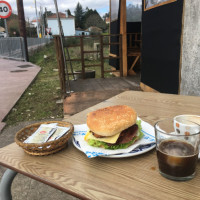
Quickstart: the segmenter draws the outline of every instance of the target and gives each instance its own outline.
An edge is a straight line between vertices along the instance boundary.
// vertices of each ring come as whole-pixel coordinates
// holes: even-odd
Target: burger
[[[119,149],[124,149],[128,147],[143,137],[141,125],[141,120],[137,120],[137,114],[135,110],[130,107],[126,105],[117,105],[103,108],[92,112],[88,113],[87,118],[87,125],[89,129],[85,135],[84,139],[91,146],[114,150]]]

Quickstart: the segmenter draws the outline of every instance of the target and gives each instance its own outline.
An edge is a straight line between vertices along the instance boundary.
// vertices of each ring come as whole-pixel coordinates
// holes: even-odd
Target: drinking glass
[[[185,128],[189,131],[185,132],[177,132],[174,126],[174,119],[167,119],[159,121],[155,124],[156,147],[157,156],[160,174],[166,178],[178,181],[182,181],[191,179],[195,176],[195,172],[198,159],[199,152],[200,136],[200,128],[199,124],[191,121],[183,120],[182,122],[185,126]]]

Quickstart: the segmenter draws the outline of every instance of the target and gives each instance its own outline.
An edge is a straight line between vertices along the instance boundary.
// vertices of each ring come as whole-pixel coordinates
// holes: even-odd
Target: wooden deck
[[[130,90],[141,91],[139,84],[140,84],[140,77],[141,76],[137,75],[136,76],[128,77],[118,77],[110,78],[88,79],[79,79],[75,81],[70,81],[71,91],[73,91],[70,96],[65,98],[63,104],[64,114],[64,118],[66,118],[83,110],[88,108],[89,107],[106,100],[124,91]]]

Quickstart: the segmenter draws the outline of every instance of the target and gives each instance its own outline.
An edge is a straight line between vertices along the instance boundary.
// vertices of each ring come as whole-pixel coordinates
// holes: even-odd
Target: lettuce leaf
[[[143,136],[141,123],[141,120],[137,120],[136,124],[138,125],[138,135],[133,138],[130,142],[123,144],[111,145],[107,145],[109,144],[101,141],[100,141],[92,139],[90,139],[88,140],[88,144],[91,146],[97,147],[101,147],[107,149],[114,150],[119,149],[123,149],[127,148],[131,145],[136,141],[142,138]]]
[[[138,125],[138,129],[139,135],[138,136],[140,140],[143,136],[142,127],[141,123],[142,121],[141,120],[137,120],[136,123]]]

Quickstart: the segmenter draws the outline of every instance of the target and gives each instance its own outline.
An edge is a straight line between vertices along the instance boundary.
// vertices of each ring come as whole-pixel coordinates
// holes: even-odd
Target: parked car
[[[0,32],[0,38],[5,38],[6,37],[6,33],[2,32]]]

